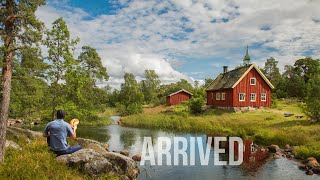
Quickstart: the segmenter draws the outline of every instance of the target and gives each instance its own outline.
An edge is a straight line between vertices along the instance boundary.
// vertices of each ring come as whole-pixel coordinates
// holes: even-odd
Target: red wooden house
[[[166,101],[167,104],[170,105],[176,105],[188,100],[192,97],[193,94],[183,89],[180,90],[171,94],[167,96]]]
[[[250,60],[250,55],[249,57],[247,48],[247,53],[244,60],[244,65],[235,69],[231,71],[227,71],[227,66],[224,66],[224,72],[219,75],[206,89],[207,95],[207,105],[235,111],[248,109],[251,107],[255,108],[266,107],[271,107],[271,91],[274,87],[271,83],[260,70],[257,66],[253,64],[249,64]]]

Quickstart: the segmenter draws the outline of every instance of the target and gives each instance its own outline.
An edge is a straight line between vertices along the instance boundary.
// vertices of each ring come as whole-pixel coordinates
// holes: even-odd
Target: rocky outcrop
[[[137,166],[136,162],[129,158],[120,154],[115,153],[111,152],[107,152],[99,153],[92,149],[86,148],[87,149],[82,149],[72,154],[64,155],[56,157],[58,161],[61,161],[69,166],[74,167],[78,167],[80,171],[95,177],[98,177],[103,174],[113,174],[119,176],[123,179],[134,179],[138,176],[139,172],[138,166]]]
[[[62,162],[71,167],[77,168],[82,172],[86,174],[90,175],[94,177],[98,177],[107,174],[112,174],[118,176],[122,179],[136,179],[139,173],[140,172],[136,162],[132,159],[128,157],[121,154],[110,152],[108,151],[109,145],[105,143],[101,143],[97,141],[89,139],[82,138],[78,138],[74,141],[84,148],[72,154],[65,155],[59,156],[55,159]],[[14,139],[21,140],[26,140],[29,142],[35,139],[44,139],[41,132],[37,132],[25,129],[10,126],[7,129],[7,135]],[[6,147],[20,149],[22,148],[16,143],[12,141],[6,141]]]

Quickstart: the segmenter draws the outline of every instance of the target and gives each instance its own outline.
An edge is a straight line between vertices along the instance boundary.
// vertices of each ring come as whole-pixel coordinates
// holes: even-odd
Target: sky
[[[36,16],[45,23],[46,27],[50,28],[53,21],[61,16],[67,23],[73,39],[79,36],[81,40],[76,49],[80,52],[81,46],[87,45],[96,48],[110,77],[109,81],[100,83],[100,86],[109,85],[114,88],[118,88],[123,81],[124,72],[133,73],[139,80],[143,79],[144,69],[154,69],[159,76],[161,81],[165,84],[185,79],[192,83],[197,79],[201,84],[205,78],[214,78],[223,70],[222,66],[228,66],[230,70],[241,64],[248,44],[252,63],[262,67],[267,58],[273,57],[278,61],[281,70],[287,65],[293,64],[295,60],[306,57],[320,58],[320,0],[269,0],[265,1],[251,0],[170,0],[166,1],[156,0],[48,0],[46,5],[37,9]]]

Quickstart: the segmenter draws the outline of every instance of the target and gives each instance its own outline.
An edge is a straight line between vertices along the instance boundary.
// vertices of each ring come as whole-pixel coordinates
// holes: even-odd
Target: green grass
[[[74,168],[70,168],[60,162],[56,161],[53,153],[49,151],[46,143],[43,139],[35,140],[29,144],[26,144],[21,141],[19,143],[23,150],[23,151],[16,150],[11,148],[6,149],[5,160],[4,164],[0,165],[0,179],[22,179],[27,180],[42,179],[68,179],[72,180],[83,179],[95,179],[87,175],[82,174],[78,170]],[[105,179],[120,179],[117,177],[109,176]]]
[[[277,109],[267,108],[254,111],[235,113],[227,112],[222,110],[214,109],[207,110],[204,114],[199,115],[195,115],[185,112],[163,112],[155,114],[153,113],[145,113],[133,115],[122,118],[121,122],[126,126],[149,128],[153,128],[165,130],[183,132],[204,133],[215,136],[221,135],[226,136],[239,136],[245,138],[252,138],[257,144],[264,145],[277,144],[283,147],[286,143],[297,147],[297,156],[303,158],[309,156],[313,156],[320,160],[320,137],[317,132],[320,132],[320,124],[309,122],[306,118],[298,119],[293,116],[291,117],[284,117],[283,113],[292,113],[296,115],[304,115],[300,107],[300,104],[295,100],[278,101]]]
[[[110,120],[110,116],[115,115],[117,115],[117,112],[115,108],[107,108],[104,112],[100,113],[97,114],[98,118],[96,120],[92,120],[88,121],[90,120],[82,121],[80,120],[81,125],[88,126],[103,126],[111,124],[113,122]]]

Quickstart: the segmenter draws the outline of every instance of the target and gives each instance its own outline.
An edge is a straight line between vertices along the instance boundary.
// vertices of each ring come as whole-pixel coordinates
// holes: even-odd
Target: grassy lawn
[[[164,112],[168,108],[158,106],[156,110],[146,109],[143,113],[129,116],[122,118],[122,123],[126,126],[150,128],[155,128],[165,130],[183,132],[189,132],[204,133],[215,136],[239,136],[245,138],[251,138],[258,144],[263,145],[278,144],[280,147],[288,144],[296,146],[297,157],[305,158],[309,156],[313,156],[320,160],[320,137],[317,132],[320,132],[320,124],[310,122],[306,117],[299,119],[293,116],[289,117],[283,117],[284,113],[292,113],[295,115],[304,115],[298,102],[294,100],[284,100],[279,102],[277,108],[271,108],[261,109],[254,111],[235,113],[228,112],[216,109],[210,109],[200,115],[194,115],[184,112],[174,110],[173,112]],[[184,109],[179,106],[174,109]],[[164,110],[159,112],[159,108]]]
[[[107,108],[104,112],[100,113],[97,114],[98,118],[97,120],[85,121],[81,121],[81,118],[80,121],[81,125],[88,126],[102,126],[111,124],[113,122],[110,120],[110,116],[115,115],[117,115],[117,112],[115,108]]]

